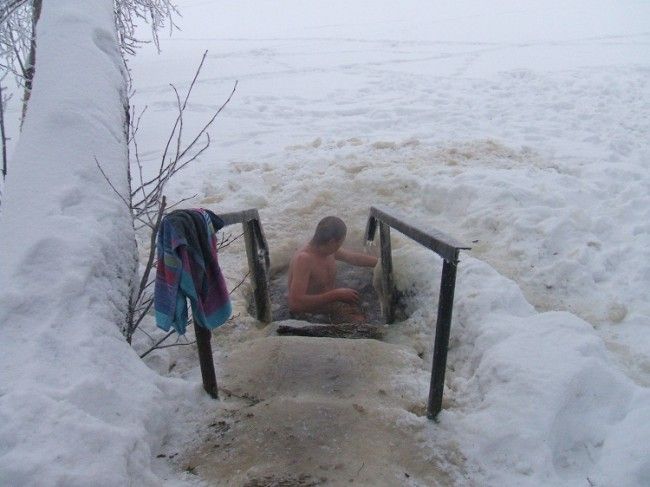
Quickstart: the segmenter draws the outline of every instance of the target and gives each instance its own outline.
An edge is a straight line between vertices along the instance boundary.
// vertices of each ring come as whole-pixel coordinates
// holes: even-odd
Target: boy
[[[292,313],[327,313],[334,322],[344,322],[361,323],[365,321],[365,316],[359,306],[359,295],[356,290],[348,288],[335,288],[336,272],[336,259],[357,266],[374,267],[378,261],[377,257],[347,250],[341,248],[347,232],[346,225],[339,217],[329,216],[324,218],[318,223],[313,237],[307,245],[295,253],[290,263],[288,278],[288,296],[289,308]]]

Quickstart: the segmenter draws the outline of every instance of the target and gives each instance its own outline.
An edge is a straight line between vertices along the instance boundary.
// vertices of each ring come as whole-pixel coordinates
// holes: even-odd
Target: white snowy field
[[[351,467],[359,485],[421,485],[650,486],[650,130],[650,3],[636,1],[454,1],[179,1],[181,31],[162,39],[160,55],[148,45],[132,61],[136,106],[146,107],[138,146],[149,171],[156,165],[176,109],[169,82],[185,90],[204,49],[210,50],[184,125],[187,135],[221,105],[238,79],[237,93],[215,124],[210,149],[169,187],[171,200],[195,196],[187,204],[222,211],[259,207],[275,268],[286,265],[294,247],[309,237],[316,220],[328,214],[342,215],[350,226],[349,244],[358,247],[370,204],[390,205],[423,224],[441,229],[474,248],[460,257],[443,413],[435,424],[420,414],[427,395],[440,260],[394,233],[394,259],[399,287],[407,293],[409,319],[391,329],[386,343],[327,344],[339,355],[343,385],[363,374],[356,361],[377,374],[367,387],[322,399],[328,385],[307,381],[308,366],[329,359],[319,342],[294,340],[281,356],[296,377],[294,390],[273,361],[279,341],[246,316],[243,292],[234,295],[239,318],[214,334],[219,382],[264,399],[251,421],[243,412],[237,456],[220,471],[205,466],[217,462],[198,446],[209,421],[226,420],[234,399],[214,403],[201,393],[195,351],[185,346],[152,353],[145,367],[112,326],[124,302],[124,290],[110,287],[131,262],[129,235],[118,233],[124,212],[96,172],[91,155],[112,163],[116,179],[125,155],[120,149],[119,62],[111,48],[107,1],[61,1],[59,10],[45,11],[42,35],[52,50],[38,76],[53,87],[32,100],[40,115],[29,121],[15,155],[0,220],[3,255],[0,320],[4,333],[0,357],[0,485],[181,485],[195,482],[192,454],[205,459],[198,471],[208,483],[231,486],[284,465],[279,442],[262,449],[257,433],[277,418],[272,411],[295,413],[306,436],[295,441],[302,448],[314,433],[368,457]],[[243,273],[244,259],[232,248],[219,259],[234,283]],[[348,466],[328,470],[331,485],[347,484]],[[86,74],[75,73],[75,60],[95,59]],[[332,431],[315,420],[321,411],[332,414]],[[346,428],[367,433],[341,443]],[[54,36],[56,26],[68,25],[70,37]],[[115,217],[98,222],[92,216],[100,210]],[[21,223],[38,219],[47,216],[40,227]],[[104,261],[117,260],[118,276]],[[61,175],[56,163],[71,170]]]

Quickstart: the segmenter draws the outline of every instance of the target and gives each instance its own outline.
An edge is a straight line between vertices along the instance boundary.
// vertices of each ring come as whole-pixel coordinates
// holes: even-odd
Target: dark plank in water
[[[298,324],[294,325],[280,325],[277,330],[277,334],[284,335],[341,338],[358,339],[381,339],[383,336],[382,328],[376,325],[366,324],[317,324],[301,325]]]

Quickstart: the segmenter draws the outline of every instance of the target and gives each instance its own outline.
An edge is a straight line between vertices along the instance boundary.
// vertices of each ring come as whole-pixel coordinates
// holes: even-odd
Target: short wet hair
[[[339,218],[335,216],[328,216],[319,221],[311,242],[316,245],[322,245],[326,244],[332,240],[339,241],[344,240],[347,232],[347,228],[344,222]]]

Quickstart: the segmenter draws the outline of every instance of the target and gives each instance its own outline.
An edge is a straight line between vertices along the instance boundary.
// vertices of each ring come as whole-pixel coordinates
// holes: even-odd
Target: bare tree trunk
[[[35,71],[36,55],[36,26],[40,17],[42,5],[42,0],[33,0],[32,35],[29,56],[26,64],[25,77],[25,88],[23,102],[21,124],[21,129],[26,115],[28,102],[30,98],[31,94],[33,79]]]
[[[6,138],[4,120],[4,108],[3,89],[0,84],[0,136],[2,144],[2,162],[3,160],[2,173],[4,179],[7,173],[7,161],[6,142]]]

